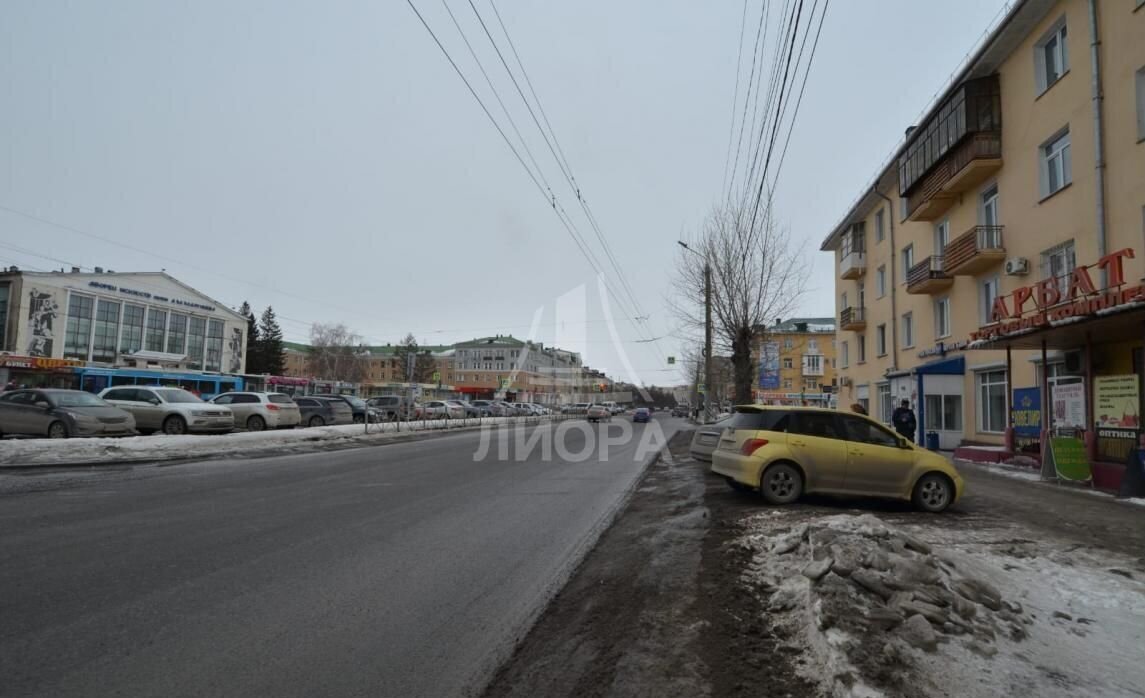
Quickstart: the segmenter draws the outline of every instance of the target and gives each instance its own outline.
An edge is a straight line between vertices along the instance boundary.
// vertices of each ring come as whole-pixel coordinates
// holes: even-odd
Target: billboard
[[[1030,437],[1035,438],[1039,437],[1041,429],[1041,391],[1036,387],[1014,388],[1012,406],[1012,423],[1015,435],[1019,437]]]
[[[765,342],[761,344],[759,371],[759,388],[766,390],[774,390],[780,388],[779,359],[779,344],[775,342]]]

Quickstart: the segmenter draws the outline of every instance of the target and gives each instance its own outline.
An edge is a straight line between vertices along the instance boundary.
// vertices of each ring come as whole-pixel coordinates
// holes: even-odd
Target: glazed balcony
[[[911,294],[930,294],[944,291],[953,285],[953,278],[944,271],[943,256],[936,255],[927,258],[910,268],[907,280],[907,292]]]
[[[976,275],[1002,262],[1007,255],[1003,243],[1003,227],[978,225],[968,231],[946,245],[943,252],[944,270],[948,275]]]
[[[866,328],[865,309],[863,308],[848,307],[843,309],[840,315],[840,328],[845,331],[862,331]]]
[[[866,257],[864,251],[852,251],[844,254],[840,263],[840,277],[847,280],[859,278],[865,274],[866,270]]]

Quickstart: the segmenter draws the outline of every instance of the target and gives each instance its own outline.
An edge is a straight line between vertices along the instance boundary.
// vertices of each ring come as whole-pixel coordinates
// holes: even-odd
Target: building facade
[[[0,350],[12,356],[28,357],[35,366],[94,367],[180,370],[243,374],[245,367],[247,321],[240,314],[164,273],[68,272],[26,272],[12,267],[0,272]]]
[[[796,318],[776,323],[756,333],[757,339],[755,351],[758,378],[755,393],[756,401],[766,404],[829,406],[835,404],[836,390],[835,317],[822,318]]]
[[[1139,374],[1143,332],[1138,318],[1084,330],[1084,323],[1133,309],[1135,286],[1145,270],[1145,13],[1142,1],[1121,2],[1022,0],[1016,3],[919,123],[909,129],[901,146],[826,238],[821,248],[835,255],[840,403],[869,403],[872,415],[888,420],[893,403],[908,399],[919,415],[920,433],[936,432],[944,449],[967,442],[1017,448],[1011,411],[1016,390],[1035,390],[1045,408],[1040,430],[1068,426],[1082,430],[1092,462],[1118,455],[1098,444],[1094,419],[1095,385],[1102,373]],[[1051,423],[1065,395],[1084,416]],[[1098,303],[1068,311],[1081,301]]]

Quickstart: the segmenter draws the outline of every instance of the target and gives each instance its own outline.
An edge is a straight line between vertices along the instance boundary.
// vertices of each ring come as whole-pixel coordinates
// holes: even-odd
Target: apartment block
[[[834,405],[836,390],[836,347],[835,343],[836,321],[834,317],[822,318],[798,318],[777,321],[772,325],[756,331],[757,341],[755,352],[759,369],[755,400],[765,404],[829,406]]]

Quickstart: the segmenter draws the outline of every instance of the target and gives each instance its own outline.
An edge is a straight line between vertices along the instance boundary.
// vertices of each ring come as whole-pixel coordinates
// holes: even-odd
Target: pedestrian
[[[868,415],[866,408],[862,404],[858,403],[854,403],[850,406],[850,410],[858,414],[864,415]]]
[[[1140,432],[1138,439],[1138,443],[1130,452],[1127,458],[1126,469],[1122,479],[1118,497],[1127,498],[1145,497],[1145,432]]]
[[[897,432],[912,442],[917,428],[917,421],[914,413],[910,406],[909,400],[904,399],[899,407],[893,412],[892,421]]]
[[[6,391],[16,390],[18,386],[14,380],[10,380],[5,386],[3,390]]]

